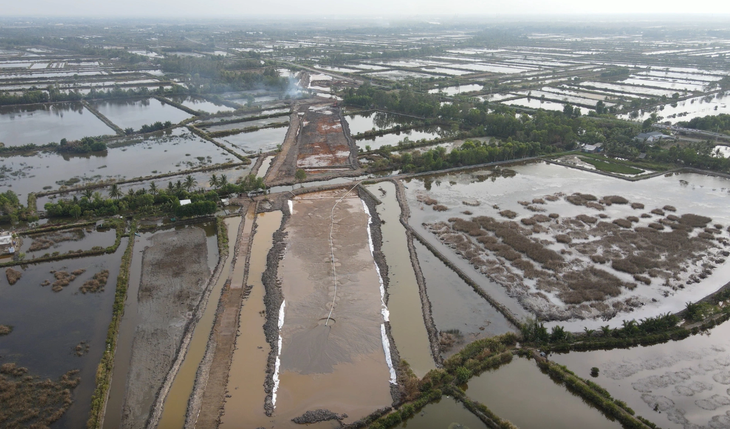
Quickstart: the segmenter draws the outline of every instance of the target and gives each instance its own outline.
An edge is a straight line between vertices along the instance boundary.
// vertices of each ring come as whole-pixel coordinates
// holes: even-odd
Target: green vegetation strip
[[[367,417],[356,424],[357,427],[367,426],[371,429],[386,429],[393,428],[414,415],[428,404],[439,400],[444,393],[454,396],[490,427],[497,429],[514,429],[512,424],[498,417],[485,406],[469,400],[457,386],[465,383],[473,376],[490,369],[494,369],[512,360],[512,350],[518,338],[513,332],[499,336],[475,341],[469,344],[462,350],[445,361],[442,369],[431,370],[419,381],[409,369],[407,362],[402,361],[400,366],[404,369],[405,379],[399,379],[399,385],[406,400],[398,409],[385,415],[379,411]]]
[[[613,173],[624,174],[629,174],[634,175],[639,174],[644,172],[644,170],[639,169],[621,164],[580,156],[582,157],[578,157],[583,161],[592,165],[597,169],[601,171]]]
[[[227,256],[229,248],[228,247],[228,230],[223,217],[217,217],[216,220],[217,234],[217,238],[219,254],[222,261],[224,256]]]
[[[608,416],[617,420],[621,423],[622,427],[628,429],[637,429],[656,428],[656,426],[644,418],[639,417],[635,417],[635,412],[623,402],[615,399],[603,388],[593,382],[581,379],[565,367],[549,361],[545,359],[538,359],[537,362],[539,367],[545,371],[555,381],[562,383],[572,392],[578,395],[588,402],[592,404]]]
[[[130,226],[128,244],[123,256],[118,277],[113,308],[112,319],[108,329],[105,351],[99,364],[96,375],[96,387],[92,396],[90,417],[87,423],[87,428],[92,429],[100,428],[107,398],[107,393],[110,386],[119,327],[124,312],[124,308],[129,282],[130,268],[135,238],[136,224],[134,220]]]

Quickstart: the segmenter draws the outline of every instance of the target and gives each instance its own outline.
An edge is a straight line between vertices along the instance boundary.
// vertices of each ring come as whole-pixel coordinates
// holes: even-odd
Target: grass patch
[[[581,160],[594,166],[597,170],[611,173],[626,174],[636,175],[644,172],[644,170],[621,164],[585,157],[579,157]]]

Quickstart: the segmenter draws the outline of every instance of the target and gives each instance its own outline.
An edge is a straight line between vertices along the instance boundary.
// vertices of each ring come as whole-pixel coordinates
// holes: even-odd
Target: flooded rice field
[[[164,103],[154,98],[149,98],[138,100],[123,100],[101,101],[94,102],[93,107],[113,123],[123,129],[132,128],[137,130],[143,125],[150,125],[156,122],[164,122],[169,121],[174,124],[190,117],[190,114],[170,105]]]
[[[475,415],[468,410],[459,402],[453,398],[444,396],[437,402],[429,404],[418,413],[411,418],[404,422],[398,427],[402,428],[423,429],[485,429],[488,427]]]
[[[24,253],[26,259],[31,260],[36,258],[53,254],[64,254],[71,251],[90,250],[96,246],[105,248],[114,244],[116,237],[116,233],[115,229],[100,229],[100,224],[76,228],[68,229],[52,232],[21,236],[22,244],[19,248],[19,252]]]
[[[470,398],[488,406],[490,410],[502,418],[508,420],[521,429],[553,429],[572,428],[620,429],[622,425],[616,421],[610,420],[598,410],[589,405],[581,398],[573,394],[565,387],[552,381],[548,375],[541,372],[534,361],[523,358],[516,358],[510,363],[495,370],[489,371],[469,380],[466,392]]]
[[[193,110],[200,111],[205,113],[214,114],[220,112],[226,112],[233,111],[234,109],[225,105],[209,101],[203,98],[191,96],[179,96],[175,97],[170,97],[171,100],[180,104]]]
[[[117,278],[122,255],[127,245],[127,239],[122,239],[121,244],[114,254],[13,267],[23,273],[15,284],[10,285],[5,275],[0,276],[0,317],[3,323],[15,327],[10,335],[0,336],[0,364],[11,363],[28,368],[28,374],[56,380],[70,370],[79,370],[80,383],[72,392],[73,403],[67,412],[54,424],[53,428],[84,428],[90,411],[91,397],[95,387],[95,376],[98,364],[104,351],[107,330],[110,322]],[[107,271],[106,286],[92,293],[83,293],[79,290],[97,274]],[[53,292],[51,287],[55,287],[59,292]]]
[[[398,125],[407,125],[413,122],[413,118],[385,112],[370,112],[370,113],[350,115],[345,117],[349,129],[352,136],[370,131],[375,131],[393,128]]]
[[[431,305],[433,317],[436,327],[440,333],[440,346],[443,356],[447,357],[459,351],[463,346],[476,340],[517,331],[515,327],[496,309],[480,296],[453,271],[448,267],[420,242],[416,241],[415,246],[420,266],[425,279],[426,289]]]
[[[470,92],[481,91],[483,88],[483,86],[478,84],[465,84],[467,85],[454,86],[442,88],[435,88],[428,91],[429,93],[433,94],[442,93],[451,96]]]
[[[409,254],[405,229],[400,222],[401,210],[397,200],[395,185],[389,182],[384,182],[366,187],[383,202],[376,207],[382,222],[383,251],[388,267],[388,305],[393,336],[401,358],[409,363],[412,370],[420,378],[435,366],[429,343],[429,337],[425,326],[418,286]]]
[[[688,121],[694,118],[708,116],[714,116],[722,114],[730,114],[730,109],[727,104],[730,104],[730,96],[723,93],[718,94],[692,98],[660,106],[656,111],[662,122],[668,121],[673,124],[682,121]],[[621,115],[622,119],[641,120],[646,120],[654,111],[641,111],[637,117],[633,118],[632,115]]]
[[[370,146],[372,150],[378,149],[386,145],[390,145],[396,147],[400,141],[407,139],[411,142],[422,140],[432,140],[442,138],[444,133],[440,127],[431,127],[429,128],[408,130],[385,134],[357,140],[355,142],[359,148],[366,150],[366,146]]]
[[[267,152],[276,150],[278,146],[282,144],[289,128],[285,127],[278,127],[276,128],[269,128],[261,129],[251,132],[243,132],[236,134],[216,138],[215,140],[225,143],[241,151],[246,154],[254,154],[262,152]]]
[[[149,136],[140,141],[132,140],[133,143],[111,148],[104,152],[79,155],[60,155],[55,153],[39,152],[29,156],[16,156],[2,157],[4,164],[0,169],[0,185],[8,187],[21,196],[33,192],[57,190],[64,186],[69,187],[112,180],[121,180],[175,172],[237,161],[232,155],[182,128],[168,133],[158,133],[153,136]]]
[[[638,319],[683,309],[685,303],[715,291],[725,283],[730,270],[723,257],[727,233],[717,229],[717,235],[702,235],[686,223],[698,213],[712,214],[712,218],[698,218],[708,226],[724,226],[730,224],[730,213],[727,209],[730,187],[728,179],[689,173],[671,174],[635,182],[629,182],[578,170],[538,162],[492,170],[484,169],[461,173],[430,176],[409,181],[406,192],[411,210],[411,225],[430,239],[434,239],[450,260],[467,258],[469,267],[505,286],[501,293],[489,288],[489,293],[515,312],[513,299],[505,299],[507,294],[518,300],[524,308],[548,318],[561,320],[560,324],[574,330],[607,324],[618,327],[623,319]],[[619,242],[637,234],[665,249],[668,265],[658,263],[649,268],[628,268],[626,262],[638,257],[658,258],[646,248],[626,248]],[[573,290],[554,289],[549,277],[532,271],[533,263],[546,264],[546,259],[568,260],[575,270],[561,281]],[[544,247],[544,255],[528,252],[524,260],[501,244],[520,250],[522,240],[505,231],[503,226],[528,238],[531,248]],[[580,271],[584,269],[604,280],[593,279],[590,284],[603,286],[585,289]],[[470,219],[477,219],[479,224],[496,235],[471,232]],[[597,201],[587,201],[573,195],[582,192],[588,198]],[[672,240],[681,240],[682,252],[674,245]],[[599,315],[608,316],[608,322],[597,319]],[[606,204],[604,196],[620,196],[615,200],[611,197]],[[484,245],[489,251],[479,250]],[[603,302],[614,307],[603,307]]]
[[[250,287],[249,295],[243,300],[238,323],[238,332],[235,350],[232,357],[227,381],[225,405],[220,420],[221,429],[229,428],[234,429],[249,427],[270,427],[271,423],[265,412],[264,406],[266,395],[264,386],[267,376],[267,361],[271,347],[267,342],[263,327],[266,320],[266,308],[264,304],[265,289],[262,279],[267,263],[267,256],[273,244],[273,234],[281,226],[282,216],[281,211],[257,214],[249,265],[247,287]]]
[[[56,103],[51,104],[23,106],[17,107],[6,106],[0,107],[0,142],[8,146],[19,146],[31,143],[42,145],[53,142],[58,143],[63,137],[72,142],[86,136],[112,135],[116,133],[90,112],[80,103]]]
[[[612,394],[624,401],[639,414],[649,419],[661,427],[674,429],[695,428],[730,428],[730,374],[727,369],[730,362],[730,323],[725,323],[709,331],[685,339],[647,347],[638,347],[626,350],[607,350],[587,352],[577,352],[551,356],[554,361],[566,366],[580,377],[588,378],[592,367],[599,367],[599,374],[595,381]]]

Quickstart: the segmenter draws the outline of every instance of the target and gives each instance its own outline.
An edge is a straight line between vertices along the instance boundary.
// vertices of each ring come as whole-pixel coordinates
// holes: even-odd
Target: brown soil
[[[298,145],[297,168],[349,167],[356,168],[351,162],[351,147],[344,133],[340,116],[336,107],[322,106],[315,110],[311,108],[306,110],[302,122],[302,128],[299,136]]]
[[[14,285],[22,276],[22,271],[16,270],[12,268],[7,268],[5,272],[7,280],[10,285]]]
[[[137,327],[133,342],[130,369],[122,414],[122,428],[144,427],[159,391],[176,357],[189,317],[200,299],[210,273],[207,261],[207,250],[205,232],[200,228],[188,227],[183,229],[159,233],[151,238],[152,246],[144,249],[141,280],[138,295],[140,323]]]
[[[27,368],[18,367],[13,363],[5,363],[0,368],[0,427],[9,429],[22,428],[46,428],[63,416],[73,402],[72,390],[79,384],[80,380],[77,375],[77,370],[67,372],[58,381],[44,380],[36,376],[27,375]]]

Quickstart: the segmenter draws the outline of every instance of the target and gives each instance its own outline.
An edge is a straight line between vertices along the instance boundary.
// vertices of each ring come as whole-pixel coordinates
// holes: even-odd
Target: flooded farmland
[[[14,14],[30,5],[17,1],[0,21],[0,359],[0,428],[175,429],[500,428],[730,428],[729,317],[730,277],[730,160],[727,94],[730,89],[730,36],[719,5],[712,19],[689,15],[644,16],[610,18],[512,19],[478,17],[487,6],[474,4],[468,20],[440,12],[429,18],[315,18],[329,10],[315,3],[285,24],[259,19],[204,21],[206,4],[177,8],[171,14],[201,13],[185,18],[131,20],[67,18],[50,2],[45,9],[54,20]],[[656,129],[664,135],[652,143],[641,134]],[[371,5],[346,5],[366,12]],[[240,4],[225,10],[233,18]]]
[[[143,125],[150,125],[156,122],[162,122],[169,121],[173,123],[177,123],[190,117],[190,114],[170,105],[164,103],[154,98],[146,98],[148,99],[120,101],[104,101],[93,104],[94,108],[116,125],[123,129],[130,128],[137,130]]]
[[[377,212],[384,223],[381,227],[383,234],[383,251],[388,267],[388,307],[391,313],[390,318],[394,339],[402,360],[407,361],[414,373],[420,377],[435,367],[434,360],[430,350],[429,337],[425,326],[418,286],[409,255],[405,230],[400,222],[401,210],[397,201],[395,185],[386,181],[377,185],[367,186],[368,190],[381,199],[383,203],[377,206]]]
[[[591,216],[604,215],[607,220],[635,215],[639,227],[656,221],[660,215],[649,211],[665,207],[676,208],[678,215],[689,213],[713,213],[712,224],[725,225],[730,221],[730,215],[725,208],[730,184],[727,179],[689,173],[670,174],[636,182],[630,182],[554,165],[539,162],[512,166],[507,169],[484,170],[437,176],[410,181],[407,192],[414,226],[424,224],[435,225],[457,216],[467,220],[479,215],[503,220],[508,215],[527,227],[532,221],[521,222],[521,218],[535,218],[536,213],[549,220],[547,214],[556,213],[559,219],[587,214]],[[728,266],[722,263],[707,277],[691,286],[684,285],[686,281],[703,271],[703,258],[714,258],[714,250],[687,263],[686,270],[680,274],[673,289],[658,279],[634,289],[626,294],[640,303],[627,314],[619,313],[607,323],[613,326],[618,325],[623,318],[637,318],[657,315],[684,308],[684,303],[715,290],[725,283]],[[643,204],[645,211],[627,204],[615,204],[592,208],[574,204],[565,199],[569,194],[588,191],[597,195],[620,195],[632,202]],[[570,319],[576,316],[560,317],[563,325],[575,328],[585,326],[596,327],[605,323],[587,316],[586,320]],[[512,286],[503,289],[509,294],[514,282],[499,274],[499,269],[488,271],[482,266],[482,275]],[[492,289],[488,292],[514,311],[514,303],[501,292]],[[603,267],[612,275],[625,281],[633,278],[610,267]],[[439,212],[423,202],[429,197],[447,209]],[[553,242],[548,247],[558,251],[567,247],[574,251],[577,247]],[[538,307],[528,303],[523,294],[521,302],[533,311]],[[536,233],[542,239],[546,230],[540,228]],[[446,253],[455,251],[440,243]],[[524,284],[532,285],[534,280],[528,278]],[[510,271],[521,276],[521,270]],[[646,211],[648,216],[637,217]],[[578,242],[587,242],[585,237]],[[563,196],[554,197],[556,192]]]
[[[58,143],[63,138],[70,140],[76,140],[86,136],[115,135],[114,131],[97,118],[80,103],[59,103],[46,105],[15,107],[6,106],[0,107],[0,141],[7,146],[19,146],[31,143],[42,145],[53,142]]]
[[[73,428],[84,427],[88,418],[98,363],[104,350],[106,334],[110,319],[116,281],[123,253],[127,245],[127,239],[123,239],[117,251],[113,254],[28,265],[20,269],[22,275],[16,284],[10,285],[5,275],[0,276],[0,317],[3,323],[14,326],[12,335],[0,336],[0,364],[11,363],[28,368],[28,374],[56,380],[70,370],[80,370],[78,376],[82,382],[72,392],[73,403],[65,414],[53,426],[59,428]],[[108,270],[106,287],[94,293],[81,293],[80,288],[96,274]],[[57,288],[58,292],[52,292],[51,287]],[[43,317],[27,317],[30,314]]]
[[[586,378],[593,367],[598,367],[600,371],[596,381],[610,392],[623,400],[638,413],[647,417],[662,427],[675,428],[706,427],[723,428],[729,425],[730,400],[728,370],[730,359],[730,343],[728,339],[730,325],[726,322],[706,332],[678,341],[647,347],[642,347],[626,350],[613,350],[571,353],[551,356],[554,361],[567,366],[579,376]]]
[[[223,137],[216,138],[216,140],[226,143],[242,151],[246,154],[254,154],[262,152],[267,152],[276,150],[278,146],[282,144],[286,135],[288,128],[284,127],[278,127],[276,128],[267,128],[249,132],[243,132]]]
[[[469,397],[487,405],[496,414],[508,420],[520,428],[529,429],[535,428],[558,429],[569,427],[585,427],[607,429],[617,429],[623,426],[617,422],[610,420],[598,410],[587,404],[579,397],[574,395],[563,386],[552,381],[548,375],[541,372],[534,361],[519,357],[505,366],[485,373],[470,380],[466,392]],[[509,388],[495,388],[495,386],[509,386]],[[529,407],[530,412],[525,412],[525,407]]]
[[[54,153],[35,153],[31,156],[20,155],[3,158],[4,162],[3,171],[0,175],[0,184],[11,189],[17,194],[24,196],[31,192],[57,190],[63,187],[96,183],[112,179],[121,180],[156,175],[232,162],[241,162],[227,152],[183,129],[168,133],[161,133],[132,144],[111,148],[104,152],[81,155],[62,156]]]

